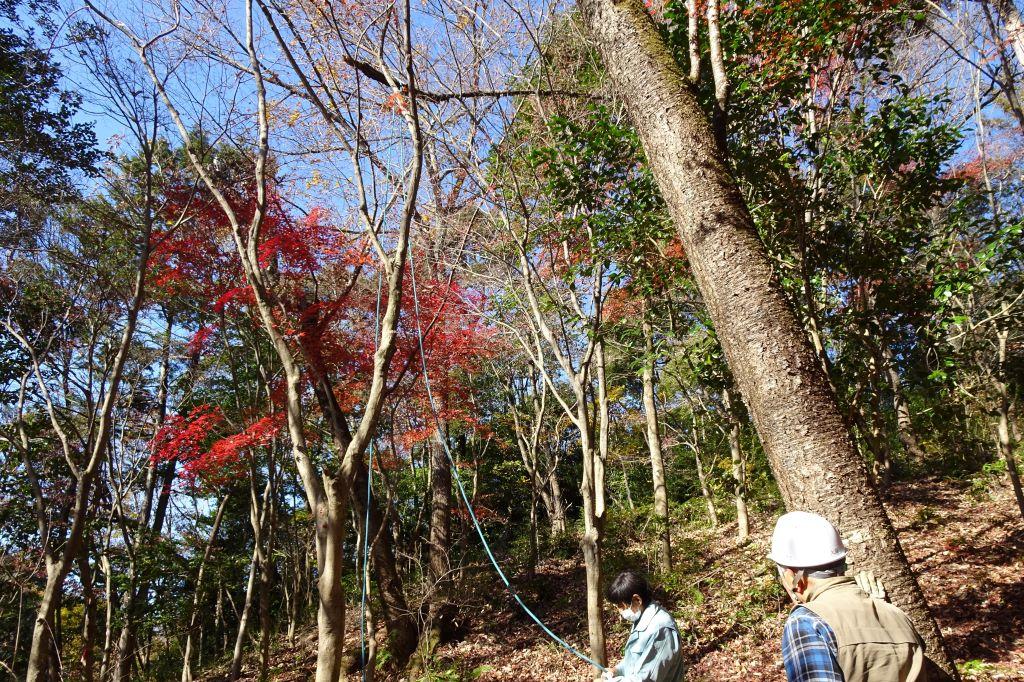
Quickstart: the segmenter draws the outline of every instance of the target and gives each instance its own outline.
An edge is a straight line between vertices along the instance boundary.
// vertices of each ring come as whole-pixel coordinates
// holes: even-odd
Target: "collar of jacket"
[[[803,603],[808,603],[819,597],[826,592],[840,588],[845,585],[856,584],[854,577],[844,576],[839,577],[816,580],[814,585],[809,587],[804,596]]]
[[[640,632],[646,630],[650,625],[660,607],[658,604],[652,601],[644,610],[634,626],[632,632]]]

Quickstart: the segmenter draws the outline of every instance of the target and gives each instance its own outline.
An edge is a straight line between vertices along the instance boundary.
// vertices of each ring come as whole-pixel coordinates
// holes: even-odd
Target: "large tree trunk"
[[[659,568],[664,572],[670,572],[672,567],[668,501],[665,479],[665,470],[657,417],[654,373],[655,361],[653,339],[653,330],[649,319],[645,316],[643,323],[643,330],[645,342],[645,355],[642,372],[643,392],[643,403],[649,452],[651,461],[654,507],[657,518],[660,543],[659,554]]]
[[[819,512],[837,524],[847,542],[855,568],[868,568],[885,577],[893,602],[905,610],[925,639],[936,661],[954,677],[957,673],[879,497],[854,446],[820,364],[781,287],[721,148],[696,96],[639,0],[580,0],[584,18],[599,49],[617,94],[622,98],[635,123],[644,148],[676,226],[736,382],[755,423],[787,507]]]

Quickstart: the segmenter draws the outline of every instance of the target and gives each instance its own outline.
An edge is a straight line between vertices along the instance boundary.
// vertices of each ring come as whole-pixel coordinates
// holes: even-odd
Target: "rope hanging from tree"
[[[519,595],[502,569],[493,553],[478,519],[468,498],[452,453],[443,432],[440,417],[432,394],[424,349],[413,252],[410,247],[409,259],[412,293],[418,345],[426,395],[435,424],[437,439],[448,459],[460,497],[469,514],[489,561],[511,595],[520,607],[541,629],[550,638],[567,651],[599,670],[606,670],[604,666],[582,653],[552,631],[527,605]],[[366,515],[364,529],[364,541],[362,605],[360,631],[363,656],[363,678],[364,682],[366,678],[365,665],[365,610],[367,595],[367,567],[370,502],[373,449],[371,440],[370,453],[370,476],[368,474]],[[378,317],[380,298],[380,282],[378,278]]]

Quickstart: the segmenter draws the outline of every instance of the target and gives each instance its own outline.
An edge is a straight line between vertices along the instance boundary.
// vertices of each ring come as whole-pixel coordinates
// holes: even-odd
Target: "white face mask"
[[[636,622],[639,618],[641,614],[639,612],[635,612],[630,608],[626,608],[628,609],[621,610],[620,614],[622,618],[629,622]]]

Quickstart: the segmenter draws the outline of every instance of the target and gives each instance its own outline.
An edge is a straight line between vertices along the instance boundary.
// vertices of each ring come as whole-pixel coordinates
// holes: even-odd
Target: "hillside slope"
[[[889,509],[905,549],[965,679],[984,681],[1024,680],[1024,529],[1009,490],[1000,485],[985,489],[947,481],[928,480],[896,485],[889,497]],[[788,605],[765,556],[773,518],[763,514],[754,518],[752,543],[739,549],[732,543],[733,526],[675,533],[678,571],[663,588],[663,602],[676,615],[691,664],[689,682],[744,680],[784,681],[777,646]],[[461,595],[467,635],[440,648],[431,675],[433,680],[476,680],[487,682],[514,680],[581,682],[592,679],[589,667],[549,641],[517,607],[495,578]],[[582,649],[585,645],[585,613],[582,565],[573,559],[544,561],[534,576],[515,579],[520,593],[554,631]],[[284,682],[310,679],[315,659],[315,632],[310,632],[293,647],[282,646],[275,652],[273,680]],[[620,651],[627,634],[626,624],[609,608],[606,619],[610,651]],[[350,646],[358,646],[357,625],[354,621]]]

